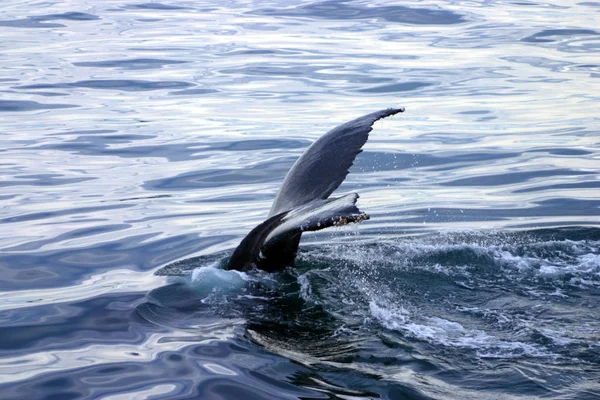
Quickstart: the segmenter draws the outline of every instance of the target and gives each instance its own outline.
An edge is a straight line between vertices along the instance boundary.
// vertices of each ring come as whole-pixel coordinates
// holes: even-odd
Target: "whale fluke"
[[[337,198],[329,199],[330,195],[338,188],[345,178],[356,157],[367,140],[373,124],[378,120],[404,111],[404,108],[390,108],[369,114],[344,124],[328,132],[313,143],[298,159],[287,174],[279,190],[269,213],[268,219],[253,229],[242,241],[230,258],[226,269],[246,270],[256,268],[272,272],[293,264],[302,232],[313,231],[368,219],[368,215],[360,211],[355,205],[359,194],[353,193]]]
[[[344,124],[328,132],[313,143],[294,164],[286,176],[272,205],[269,216],[275,215],[279,213],[307,203],[316,199],[326,199],[345,179],[356,157],[367,140],[373,124],[378,120],[404,111],[404,108],[390,108],[369,114]]]

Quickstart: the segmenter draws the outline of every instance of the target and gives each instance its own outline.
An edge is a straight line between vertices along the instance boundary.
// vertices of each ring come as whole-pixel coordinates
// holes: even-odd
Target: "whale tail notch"
[[[377,120],[399,113],[404,112],[404,108],[389,108],[366,115],[339,126],[328,132],[313,143],[298,159],[288,172],[277,194],[270,211],[268,219],[253,229],[242,241],[230,258],[226,269],[246,270],[256,268],[272,272],[293,264],[302,233],[369,219],[367,214],[360,212],[356,206],[358,194],[354,193],[329,200],[330,195],[338,188],[345,178],[356,157],[367,140],[373,125]]]

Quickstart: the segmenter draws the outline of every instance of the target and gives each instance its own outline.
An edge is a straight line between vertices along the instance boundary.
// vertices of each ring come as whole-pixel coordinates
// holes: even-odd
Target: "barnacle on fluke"
[[[337,216],[334,218],[335,220],[333,224],[335,226],[341,226],[346,225],[350,223],[357,223],[370,219],[369,215],[365,213],[363,213],[358,215],[344,216]]]

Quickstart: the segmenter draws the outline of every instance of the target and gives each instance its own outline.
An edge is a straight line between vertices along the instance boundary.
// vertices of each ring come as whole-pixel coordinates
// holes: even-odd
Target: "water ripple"
[[[10,2],[1,15],[0,144],[0,372],[3,399],[156,398],[449,398],[590,398],[598,395],[600,355],[596,306],[600,286],[598,161],[600,157],[597,80],[600,76],[598,4],[532,0],[468,2],[274,0],[268,3],[121,0],[94,4]],[[407,106],[404,115],[378,122],[338,194],[360,192],[360,207],[372,217],[359,225],[304,235],[297,267],[278,274],[237,274],[219,269],[243,236],[266,216],[284,175],[302,151],[327,130],[368,112],[394,106]]]
[[[48,84],[37,84],[15,87],[15,89],[63,89],[72,87],[76,87],[94,89],[116,90],[123,91],[143,91],[184,88],[192,86],[194,85],[188,82],[166,81],[154,81],[132,80],[87,80],[70,83]]]
[[[184,63],[187,61],[177,60],[156,59],[150,58],[138,58],[136,59],[109,60],[90,62],[77,62],[72,64],[75,66],[105,68],[112,68],[128,70],[137,70],[161,68],[165,66]]]
[[[71,21],[91,21],[100,19],[98,16],[81,12],[64,12],[66,13],[31,16],[22,19],[6,20],[0,21],[0,27],[23,28],[56,28],[65,27],[65,25],[58,23],[47,22],[50,21],[58,21],[62,20]]]
[[[296,7],[275,9],[262,9],[255,12],[263,15],[314,18],[322,18],[335,20],[370,19],[382,19],[388,22],[397,23],[421,25],[432,24],[430,25],[451,24],[455,24],[463,22],[463,16],[451,11],[436,9],[406,7],[404,6],[378,6],[361,7],[354,5],[347,1],[323,1]]]
[[[64,104],[40,103],[35,101],[13,100],[0,100],[0,112],[21,112],[41,110],[45,110],[66,108],[70,108],[79,107],[76,105],[68,104]]]

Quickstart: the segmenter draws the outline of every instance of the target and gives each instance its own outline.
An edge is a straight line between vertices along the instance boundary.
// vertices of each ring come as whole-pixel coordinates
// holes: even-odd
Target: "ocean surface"
[[[0,396],[1,400],[139,399],[600,399],[600,1],[519,0],[457,1],[281,1],[101,0],[56,1],[4,0],[0,6]],[[227,272],[221,267],[247,232],[265,219],[286,171],[310,143],[335,126],[379,109],[406,106],[406,112],[378,122],[338,194],[360,192],[359,206],[372,217],[363,223],[304,235],[296,267],[275,274]]]

